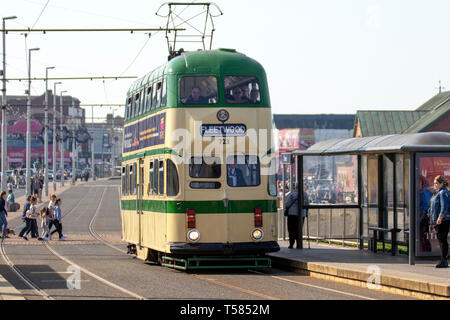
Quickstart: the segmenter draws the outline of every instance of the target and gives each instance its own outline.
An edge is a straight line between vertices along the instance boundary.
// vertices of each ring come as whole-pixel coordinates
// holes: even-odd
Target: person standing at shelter
[[[449,182],[444,176],[440,175],[435,177],[434,182],[434,187],[436,191],[435,195],[432,197],[431,202],[430,214],[431,224],[435,226],[435,228],[439,242],[441,257],[441,261],[436,266],[436,268],[448,268],[448,237],[450,222],[450,214],[449,210],[450,194],[448,190]]]
[[[7,222],[6,197],[6,193],[4,190],[0,195],[0,230],[2,230],[2,237],[5,238],[9,238],[9,236],[7,234]]]
[[[289,246],[288,248],[292,249],[296,241],[297,243],[297,248],[300,248],[299,229],[300,227],[299,222],[299,218],[298,195],[299,195],[298,184],[296,183],[294,187],[296,188],[290,192],[286,199],[285,206],[285,215],[287,215],[288,219]],[[302,209],[302,225],[304,224],[304,220],[307,215],[307,209]],[[305,192],[303,192],[303,201],[304,205],[308,203]]]

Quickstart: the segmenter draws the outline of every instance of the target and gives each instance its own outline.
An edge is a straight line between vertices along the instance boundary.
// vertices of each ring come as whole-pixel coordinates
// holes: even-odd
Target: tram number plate
[[[205,124],[200,127],[202,137],[203,136],[214,137],[237,136],[246,136],[247,127],[243,124]]]

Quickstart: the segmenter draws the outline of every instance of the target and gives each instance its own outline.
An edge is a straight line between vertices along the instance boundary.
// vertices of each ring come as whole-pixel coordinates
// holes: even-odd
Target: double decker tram
[[[169,60],[166,64],[134,82],[127,94],[122,161],[121,210],[122,230],[122,240],[128,243],[129,253],[134,254],[140,259],[179,269],[224,268],[248,268],[271,267],[271,262],[265,253],[278,251],[276,189],[275,162],[272,150],[272,125],[270,101],[265,71],[258,62],[232,49],[213,50],[183,53]]]

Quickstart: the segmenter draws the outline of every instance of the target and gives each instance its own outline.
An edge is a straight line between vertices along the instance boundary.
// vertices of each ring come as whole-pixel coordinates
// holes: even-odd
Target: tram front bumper
[[[188,243],[171,245],[170,250],[172,254],[179,255],[233,255],[262,254],[271,252],[275,252],[280,250],[278,243],[274,241],[267,241],[266,242],[262,242],[228,243],[230,244],[222,243],[202,243],[192,244]]]

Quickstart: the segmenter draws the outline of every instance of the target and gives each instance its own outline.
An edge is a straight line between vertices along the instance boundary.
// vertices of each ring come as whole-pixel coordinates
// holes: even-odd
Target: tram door
[[[142,225],[143,207],[142,202],[143,204],[144,184],[144,160],[140,157],[138,164],[137,176],[138,180],[137,189],[137,203],[136,208],[138,216],[139,230],[139,234],[138,243],[140,247],[142,244]]]

